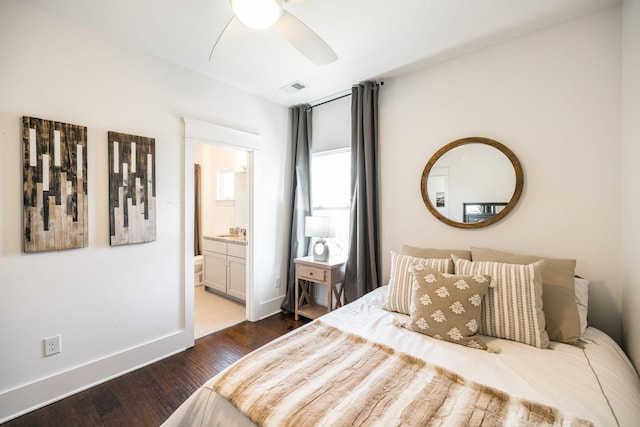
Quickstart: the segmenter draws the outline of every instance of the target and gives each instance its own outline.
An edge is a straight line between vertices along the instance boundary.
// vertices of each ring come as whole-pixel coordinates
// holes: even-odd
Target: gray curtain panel
[[[379,286],[379,230],[378,149],[378,84],[374,82],[364,82],[352,87],[351,187],[350,240],[348,257],[345,268],[344,288],[346,301],[351,302]]]
[[[290,242],[288,254],[287,290],[286,295],[281,307],[284,311],[295,312],[295,266],[293,259],[307,255],[309,250],[310,238],[305,237],[305,217],[311,215],[310,182],[310,166],[312,110],[309,106],[298,106],[289,108],[289,114],[291,129],[292,151],[291,180],[292,185],[291,204],[291,219]]]
[[[201,246],[201,177],[201,168],[199,164],[195,164],[194,167],[194,256],[202,255]]]

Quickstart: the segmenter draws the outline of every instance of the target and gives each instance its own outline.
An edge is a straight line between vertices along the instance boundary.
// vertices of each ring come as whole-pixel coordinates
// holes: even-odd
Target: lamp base
[[[319,262],[329,262],[329,247],[324,239],[320,239],[313,245],[313,255],[314,261]]]

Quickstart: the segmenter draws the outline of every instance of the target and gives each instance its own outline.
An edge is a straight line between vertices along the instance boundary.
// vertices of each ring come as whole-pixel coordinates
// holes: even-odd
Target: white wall
[[[256,214],[260,216],[260,225],[256,227],[255,270],[257,299],[269,309],[284,290],[274,288],[272,278],[282,273],[284,220],[283,211],[287,110],[156,58],[146,56],[108,41],[83,28],[13,0],[0,1],[0,182],[3,191],[0,197],[0,339],[4,348],[0,353],[0,420],[184,348],[194,331],[185,331],[185,295],[182,224],[183,134],[182,115],[260,133],[263,145],[256,157]],[[22,254],[21,116],[25,115],[88,126],[89,247],[83,249],[33,254]],[[107,131],[111,130],[156,138],[157,159],[157,241],[145,244],[109,247],[108,235]],[[42,338],[61,333],[63,353],[45,359],[42,354]]]
[[[640,323],[640,271],[640,229],[638,223],[638,212],[640,212],[640,198],[638,187],[640,180],[640,169],[637,164],[640,157],[640,89],[640,24],[640,0],[625,0],[623,4],[622,25],[622,35],[623,39],[622,52],[622,160],[621,172],[622,186],[622,239],[623,327],[623,341],[627,352],[635,363],[636,369],[640,368],[640,331],[638,327]]]
[[[405,76],[386,79],[380,92],[381,194],[383,277],[387,280],[389,272],[389,250],[400,251],[402,244],[427,247],[456,248],[484,246],[520,252],[577,259],[577,273],[593,281],[590,296],[593,303],[590,322],[620,341],[621,298],[620,269],[620,71],[620,9],[614,8],[502,43]],[[523,164],[525,179],[524,191],[518,205],[505,219],[494,225],[476,230],[457,229],[441,223],[429,213],[422,201],[419,184],[423,168],[431,155],[448,142],[467,136],[483,136],[498,140],[510,148]]]

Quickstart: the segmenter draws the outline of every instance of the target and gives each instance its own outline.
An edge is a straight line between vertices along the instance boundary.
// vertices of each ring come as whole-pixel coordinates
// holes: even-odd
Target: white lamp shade
[[[312,216],[306,216],[305,219],[305,236],[308,237],[329,238],[336,237],[336,229],[334,221],[330,217]]]
[[[242,23],[251,28],[258,30],[267,28],[274,24],[281,14],[281,6],[280,1],[274,0],[232,0],[231,5],[234,12],[237,17]]]

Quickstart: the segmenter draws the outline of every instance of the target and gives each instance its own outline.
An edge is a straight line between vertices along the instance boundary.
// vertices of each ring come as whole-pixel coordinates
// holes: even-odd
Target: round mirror
[[[462,228],[478,228],[490,225],[505,217],[515,206],[521,195],[523,187],[523,171],[520,163],[512,151],[502,144],[492,139],[480,137],[470,137],[457,140],[446,145],[436,152],[425,165],[420,182],[422,197],[427,208],[436,218],[449,225]]]

